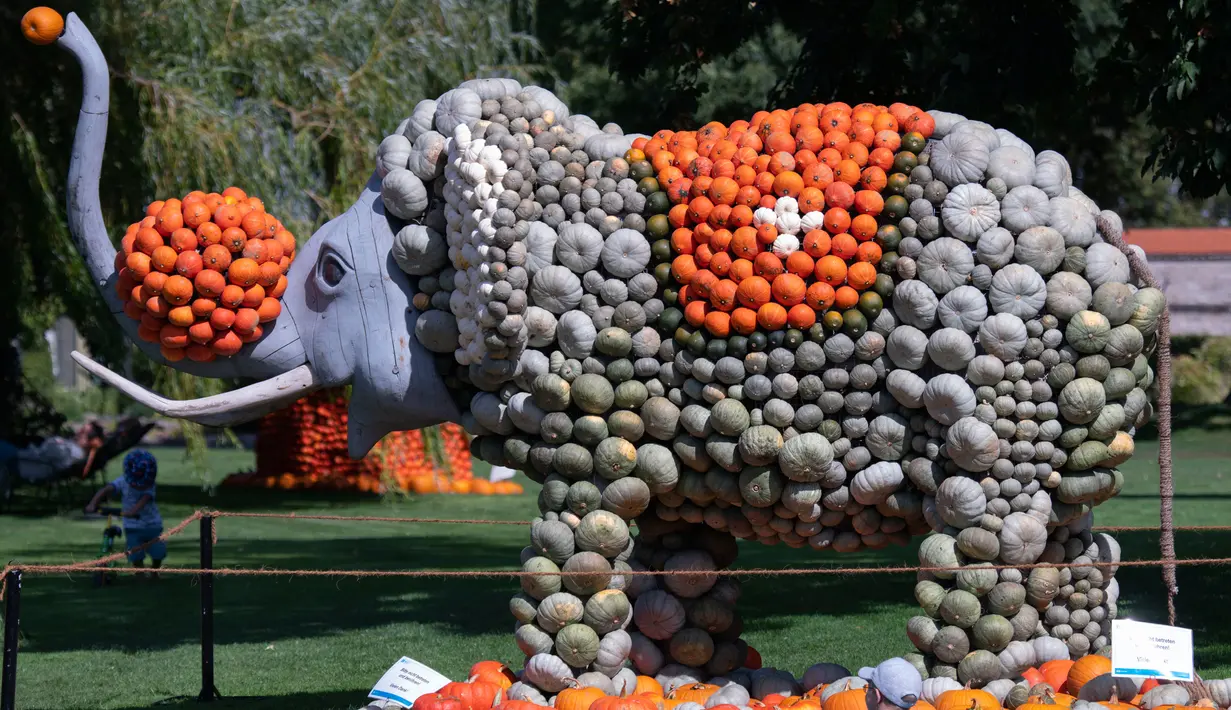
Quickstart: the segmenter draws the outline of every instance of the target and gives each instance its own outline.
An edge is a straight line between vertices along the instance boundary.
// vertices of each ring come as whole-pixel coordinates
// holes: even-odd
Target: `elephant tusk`
[[[191,400],[169,400],[125,378],[79,352],[73,350],[72,357],[84,369],[138,402],[165,416],[192,421],[207,426],[229,426],[253,420],[293,402],[323,386],[309,365],[304,364],[284,373],[230,392]]]

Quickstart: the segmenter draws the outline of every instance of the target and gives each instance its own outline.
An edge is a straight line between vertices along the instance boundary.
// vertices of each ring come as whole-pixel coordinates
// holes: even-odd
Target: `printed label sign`
[[[1112,649],[1112,675],[1116,677],[1168,679],[1178,681],[1192,681],[1194,672],[1192,630],[1186,628],[1117,619],[1112,622],[1112,637],[1114,641]]]
[[[368,697],[374,699],[381,699],[390,701],[407,708],[411,707],[416,699],[422,695],[437,691],[449,682],[449,679],[430,668],[408,657],[403,657],[390,668],[375,685]]]

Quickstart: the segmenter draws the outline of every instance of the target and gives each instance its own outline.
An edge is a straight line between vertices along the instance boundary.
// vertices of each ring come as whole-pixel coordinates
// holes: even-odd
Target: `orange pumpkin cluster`
[[[150,203],[142,220],[129,226],[116,257],[116,289],[127,315],[140,323],[138,334],[142,340],[159,344],[162,355],[169,363],[187,359],[204,362],[237,354],[244,345],[262,337],[263,327],[281,314],[280,298],[287,287],[286,273],[295,255],[296,240],[277,218],[265,211],[262,201],[233,186],[220,193],[189,192],[182,200],[173,198]]]
[[[688,323],[719,337],[786,328],[809,329],[826,310],[854,308],[862,292],[874,285],[883,250],[876,240],[891,171],[905,134],[920,142],[933,133],[934,119],[918,108],[899,103],[888,106],[835,104],[803,104],[790,110],[760,111],[750,121],[712,122],[696,131],[660,131],[650,138],[638,138],[627,156],[630,161],[649,160],[658,182],[673,204],[668,214],[672,252],[671,276],[680,285],[678,299]],[[798,230],[797,247],[781,248],[777,223],[756,218],[759,208],[773,210],[784,197],[796,201],[790,212],[813,228]]]
[[[1095,679],[1112,672],[1111,660],[1104,655],[1090,654],[1075,661],[1067,659],[1049,661],[1023,671],[1021,675],[1033,688],[1045,683],[1046,691],[1042,694],[1033,694],[1027,699],[1028,710],[1033,710],[1033,705],[1046,705],[1056,707],[1069,707],[1076,701],[1083,687]],[[1137,696],[1132,698],[1116,698],[1110,702],[1104,701],[1102,705],[1119,710],[1135,709],[1140,704],[1143,695],[1159,683],[1154,679],[1146,679],[1138,690]]]
[[[458,424],[440,425],[440,434],[446,466],[443,470],[433,464],[422,431],[395,432],[385,438],[361,461],[352,460],[348,454],[347,440],[348,402],[342,390],[316,392],[260,419],[256,444],[256,471],[231,475],[224,481],[225,485],[296,490],[343,490],[382,494],[391,487],[419,494],[436,493],[471,493],[483,495],[522,494],[522,486],[511,481],[494,482],[473,477],[468,437]]]
[[[653,676],[637,675],[635,687],[622,688],[620,697],[608,696],[599,688],[573,685],[556,695],[552,706],[557,710],[672,710],[684,703],[706,704],[722,687],[713,683],[692,683],[667,691]],[[532,702],[506,699],[504,694],[516,679],[511,671],[499,661],[478,662],[471,668],[469,681],[449,683],[436,693],[423,696],[413,704],[415,710],[549,710]],[[1022,673],[1033,692],[1019,708],[1030,710],[1054,710],[1071,706],[1083,686],[1111,672],[1110,658],[1093,654],[1077,660],[1053,660]],[[846,685],[835,689],[825,683],[808,689],[801,695],[770,694],[747,702],[751,710],[867,710],[866,687],[851,688],[847,680]],[[985,690],[973,689],[968,684],[963,688],[942,692],[933,704],[920,699],[909,710],[1004,710],[996,696]],[[1143,695],[1159,683],[1148,679],[1131,701],[1115,698],[1101,703],[1114,710],[1138,710]],[[761,668],[761,658],[754,649],[750,648],[744,667],[750,669]],[[711,710],[737,710],[734,704],[711,705]]]

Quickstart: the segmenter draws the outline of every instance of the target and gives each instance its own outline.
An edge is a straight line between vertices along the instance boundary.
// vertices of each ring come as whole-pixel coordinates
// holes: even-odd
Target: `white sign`
[[[380,679],[369,694],[368,698],[388,700],[406,708],[411,707],[416,699],[422,695],[433,693],[449,683],[449,679],[430,668],[408,657],[402,657]]]
[[[1167,679],[1177,681],[1192,681],[1194,672],[1192,630],[1184,628],[1117,619],[1112,622],[1112,675],[1116,677]]]

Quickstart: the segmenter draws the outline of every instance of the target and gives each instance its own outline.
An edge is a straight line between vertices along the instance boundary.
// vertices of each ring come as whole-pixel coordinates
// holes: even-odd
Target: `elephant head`
[[[147,390],[78,352],[72,355],[83,368],[161,414],[215,426],[238,424],[279,408],[318,388],[352,385],[349,416],[349,447],[352,457],[361,457],[389,431],[413,429],[458,419],[459,414],[434,366],[432,355],[413,337],[417,312],[412,305],[413,287],[391,256],[394,235],[384,215],[379,178],[374,174],[355,205],[322,227],[300,249],[287,274],[289,284],[282,298],[283,311],[264,335],[234,356],[209,362],[177,361],[170,366],[201,377],[257,377],[259,382],[225,394],[188,401],[171,401]],[[98,185],[108,121],[109,77],[106,62],[95,39],[76,15],[70,12],[57,44],[77,58],[83,72],[83,97],[71,158],[67,190],[67,209],[71,233],[97,287],[125,333],[153,360],[165,362],[157,346],[136,338],[138,323],[123,314],[123,303],[116,294],[115,250],[108,236],[101,212]]]

